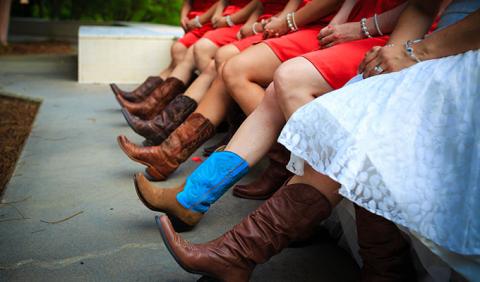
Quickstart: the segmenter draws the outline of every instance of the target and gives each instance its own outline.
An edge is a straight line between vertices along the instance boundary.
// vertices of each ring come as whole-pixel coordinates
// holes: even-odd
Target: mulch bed
[[[70,54],[76,51],[72,48],[72,44],[68,42],[54,41],[48,41],[46,42],[35,42],[15,43],[11,43],[7,46],[0,46],[0,55],[16,55],[39,54]]]
[[[23,147],[31,131],[33,122],[40,106],[40,102],[33,101],[21,98],[2,95],[0,92],[0,197],[14,171],[16,163],[21,153]]]

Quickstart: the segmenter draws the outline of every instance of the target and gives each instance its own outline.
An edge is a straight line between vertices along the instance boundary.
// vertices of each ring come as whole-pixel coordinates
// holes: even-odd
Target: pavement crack
[[[0,270],[15,270],[24,267],[36,267],[48,269],[56,269],[63,268],[82,261],[90,259],[94,259],[109,256],[117,253],[122,251],[134,249],[140,249],[159,250],[162,246],[161,244],[157,243],[139,244],[141,243],[129,243],[113,249],[109,249],[105,250],[87,253],[83,255],[77,256],[61,259],[46,261],[41,260],[29,259],[24,260],[8,265],[0,265]]]

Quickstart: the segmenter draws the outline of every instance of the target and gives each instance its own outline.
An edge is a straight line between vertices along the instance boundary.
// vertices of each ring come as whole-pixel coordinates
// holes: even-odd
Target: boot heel
[[[149,165],[145,171],[145,176],[148,180],[153,181],[162,181],[166,179],[166,177],[165,177],[160,173],[153,167]]]

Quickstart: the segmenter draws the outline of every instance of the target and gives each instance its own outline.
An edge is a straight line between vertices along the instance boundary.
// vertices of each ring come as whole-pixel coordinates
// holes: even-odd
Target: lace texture
[[[346,198],[375,213],[417,232],[423,236],[454,252],[467,255],[480,255],[480,50],[446,58],[422,62],[400,72],[373,77],[350,85],[320,97],[296,111],[282,131],[278,141],[293,153],[287,169],[297,174],[303,174],[304,160],[316,170],[341,183],[340,193]]]

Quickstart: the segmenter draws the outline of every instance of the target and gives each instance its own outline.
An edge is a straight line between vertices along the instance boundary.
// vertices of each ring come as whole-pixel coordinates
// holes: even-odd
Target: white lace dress
[[[466,255],[480,255],[480,50],[445,58],[422,62],[400,72],[382,75],[357,82],[320,97],[299,109],[289,120],[280,135],[279,141],[293,153],[288,168],[296,174],[302,174],[304,161],[308,162],[314,169],[338,181],[341,185],[340,194],[363,207],[394,222],[414,231],[451,251]]]

